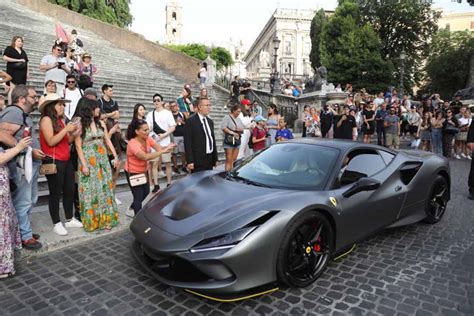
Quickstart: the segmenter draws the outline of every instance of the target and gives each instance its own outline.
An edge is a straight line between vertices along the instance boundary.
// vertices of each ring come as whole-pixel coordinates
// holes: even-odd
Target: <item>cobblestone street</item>
[[[2,315],[57,315],[140,315],[144,314],[163,315],[167,314],[180,315],[243,315],[252,314],[297,315],[308,314],[359,315],[373,314],[390,315],[474,315],[474,203],[466,198],[466,184],[469,165],[467,161],[452,161],[452,198],[445,216],[437,225],[420,224],[383,231],[357,246],[356,250],[344,258],[331,263],[321,278],[307,289],[282,289],[271,294],[248,300],[234,303],[219,303],[200,298],[178,289],[166,286],[156,281],[143,272],[130,253],[132,235],[128,231],[110,235],[32,258],[26,258],[18,264],[17,277],[0,282],[0,303]]]

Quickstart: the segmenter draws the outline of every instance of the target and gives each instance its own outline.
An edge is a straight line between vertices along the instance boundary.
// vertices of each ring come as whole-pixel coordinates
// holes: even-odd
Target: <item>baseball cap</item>
[[[113,85],[105,84],[101,87],[101,91],[104,92],[104,91],[110,89],[108,88],[113,88]]]
[[[261,121],[266,121],[266,119],[261,115],[257,115],[254,120],[256,121],[254,122],[258,122],[257,123]]]

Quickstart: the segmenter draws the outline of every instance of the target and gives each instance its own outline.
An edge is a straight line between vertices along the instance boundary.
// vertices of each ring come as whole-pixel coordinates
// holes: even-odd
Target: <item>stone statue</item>
[[[327,84],[327,68],[324,66],[320,66],[319,68],[315,69],[315,73],[313,77],[313,78],[308,79],[305,83],[305,93],[317,91],[321,90],[323,86]]]
[[[270,57],[267,51],[263,50],[260,52],[259,59],[260,63],[260,67],[264,68],[268,68],[270,67],[270,63],[269,58]]]

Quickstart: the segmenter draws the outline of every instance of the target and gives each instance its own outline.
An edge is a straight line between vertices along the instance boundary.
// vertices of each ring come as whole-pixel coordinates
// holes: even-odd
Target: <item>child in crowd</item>
[[[291,130],[287,129],[286,126],[286,122],[284,118],[285,117],[281,117],[278,122],[279,128],[277,131],[275,138],[277,142],[288,140],[294,138],[292,133]]]
[[[257,152],[265,148],[266,144],[267,132],[266,127],[265,129],[266,120],[263,116],[259,115],[258,114],[255,118],[255,123],[258,125],[253,129],[252,133],[252,137],[253,147],[254,152]]]

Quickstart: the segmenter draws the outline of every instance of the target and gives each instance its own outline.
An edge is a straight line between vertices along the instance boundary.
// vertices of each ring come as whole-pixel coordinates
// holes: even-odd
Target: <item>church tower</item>
[[[165,24],[166,33],[165,44],[176,44],[180,43],[181,39],[182,29],[182,8],[179,4],[177,0],[172,0],[167,3],[165,11],[166,11],[166,26]]]

